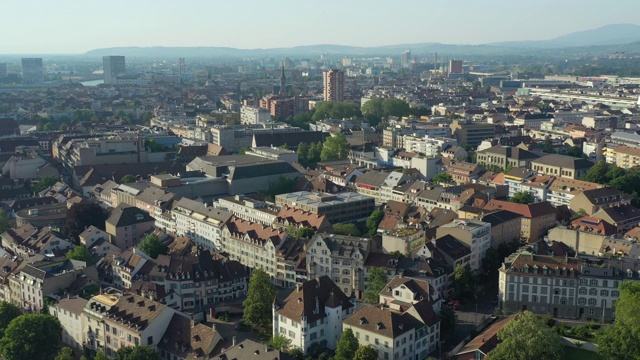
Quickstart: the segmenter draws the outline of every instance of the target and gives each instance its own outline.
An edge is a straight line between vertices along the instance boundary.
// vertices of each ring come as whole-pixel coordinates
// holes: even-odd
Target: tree
[[[50,187],[60,181],[60,177],[58,176],[44,176],[39,179],[37,183],[31,186],[31,190],[38,193]]]
[[[65,220],[65,223],[62,229],[63,234],[77,242],[79,234],[83,232],[88,227],[92,225],[102,230],[105,230],[105,222],[109,215],[102,207],[96,203],[90,202],[83,202],[74,204],[68,209]]]
[[[167,253],[168,249],[166,244],[161,241],[156,234],[147,234],[138,245],[138,248],[151,257],[151,258],[156,259],[159,255],[163,255]]]
[[[580,218],[588,215],[584,209],[580,209],[571,217],[571,221],[573,221]]]
[[[247,153],[245,152],[251,151],[251,148],[248,146],[244,146],[246,147],[241,148],[238,152],[239,155],[243,155]]]
[[[281,334],[275,334],[269,341],[269,346],[274,349],[285,351],[290,347],[291,343],[291,339]]]
[[[306,159],[309,164],[318,162],[321,158],[322,148],[323,150],[323,145],[322,141],[317,143],[312,143],[309,147],[308,154]]]
[[[548,135],[545,139],[545,141],[543,147],[543,152],[546,153],[554,153],[553,143],[550,137]]]
[[[350,118],[354,116],[361,116],[360,109],[354,103],[343,102],[327,101],[316,104],[314,113],[311,119],[315,121],[323,120],[328,118],[341,119],[346,118]]]
[[[454,335],[457,322],[457,317],[455,311],[452,307],[445,305],[441,306],[440,316],[441,338],[445,341],[449,339]]]
[[[377,360],[378,358],[378,354],[376,350],[369,345],[365,345],[367,346],[360,346],[356,352],[355,353],[353,360]]]
[[[617,360],[636,359],[640,358],[640,283],[632,282],[624,282],[620,287],[620,295],[617,300],[615,306],[615,320],[614,324],[600,331],[596,338],[598,349],[598,353],[605,359]]]
[[[336,360],[353,360],[354,357],[359,345],[358,341],[355,337],[351,328],[348,328],[343,331],[337,346],[335,355],[333,359]]]
[[[445,172],[442,172],[437,174],[432,178],[432,182],[435,183],[449,183],[453,180],[450,174],[449,174]]]
[[[294,178],[289,178],[284,176],[280,176],[277,181],[271,181],[268,183],[267,194],[267,198],[271,200],[275,199],[275,196],[286,193],[292,192],[295,185],[296,179]]]
[[[350,146],[347,140],[343,134],[338,132],[334,134],[325,141],[322,148],[320,159],[324,161],[338,160],[347,158],[350,150]]]
[[[74,248],[69,250],[65,255],[66,258],[71,260],[75,260],[82,261],[89,263],[92,261],[92,256],[88,249],[84,246],[83,245],[79,245]]]
[[[475,282],[473,274],[469,265],[462,266],[459,264],[455,267],[454,274],[453,286],[454,292],[454,298],[458,300],[466,300],[473,296],[474,288],[474,282]]]
[[[75,359],[73,351],[73,349],[69,347],[63,347],[60,351],[55,358],[55,360],[73,360]]]
[[[243,303],[244,311],[243,318],[246,323],[255,327],[264,327],[271,323],[272,313],[272,305],[276,295],[276,290],[270,279],[269,275],[263,269],[255,269],[251,276],[246,298]]]
[[[384,216],[384,212],[380,209],[376,209],[368,218],[366,222],[365,226],[367,230],[367,234],[370,236],[374,236],[376,234],[379,223],[381,222]]]
[[[22,314],[21,310],[16,306],[12,304],[5,301],[1,301],[0,304],[0,340],[4,336],[4,332],[11,322],[14,319],[18,317]]]
[[[402,100],[395,98],[388,98],[383,100],[382,106],[385,117],[392,116],[401,117],[406,116],[410,114],[410,109],[408,104]]]
[[[585,181],[594,182],[600,184],[604,184],[611,180],[607,175],[610,170],[609,164],[608,164],[603,160],[601,160],[597,162],[596,161],[595,165],[590,168],[581,179]]]
[[[158,353],[152,347],[146,346],[137,346],[133,347],[123,347],[119,349],[116,353],[115,360],[160,360]]]
[[[547,326],[545,322],[530,311],[524,311],[498,331],[498,339],[502,341],[488,355],[491,360],[510,360],[514,359],[525,360],[559,360],[563,359],[564,349],[560,336]]]
[[[510,202],[518,203],[523,204],[529,204],[534,202],[534,199],[532,194],[526,191],[522,191],[515,194],[511,197],[509,199]]]
[[[357,227],[356,225],[349,223],[339,223],[333,225],[333,231],[335,234],[342,235],[354,236],[357,237],[361,235],[360,231]]]
[[[93,359],[94,360],[110,360],[103,352],[99,351],[98,351]]]
[[[135,176],[131,174],[126,174],[120,179],[120,183],[124,184],[136,182],[136,180],[137,180]]]
[[[371,126],[377,126],[380,122],[384,115],[384,111],[382,106],[383,100],[379,98],[374,98],[369,100],[364,104],[362,105],[361,110],[362,114],[369,122]]]
[[[298,228],[295,232],[295,238],[300,239],[307,239],[312,237],[315,233],[316,232],[312,229],[314,228],[306,227],[300,227],[302,228]]]
[[[378,304],[379,300],[379,293],[383,290],[387,283],[387,274],[383,268],[379,267],[374,267],[370,269],[369,279],[369,283],[366,287],[363,299],[364,302],[368,304]]]
[[[565,152],[565,156],[566,155],[579,158],[586,158],[586,156],[583,152],[580,146],[572,146]]]
[[[298,155],[298,162],[303,165],[306,166],[308,163],[307,156],[308,156],[310,145],[304,142],[299,142],[298,146],[296,151]]]
[[[11,223],[9,218],[6,213],[3,209],[0,209],[0,234],[4,233],[5,232],[11,228]]]
[[[49,359],[53,359],[59,348],[62,337],[62,328],[58,319],[50,315],[35,313],[19,316],[10,322],[9,326],[6,328],[4,336],[0,341],[0,351],[6,360],[40,359],[44,360]]]

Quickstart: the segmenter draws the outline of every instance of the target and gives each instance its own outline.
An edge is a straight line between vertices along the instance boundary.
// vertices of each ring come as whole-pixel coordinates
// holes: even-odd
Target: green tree
[[[272,313],[272,305],[276,295],[276,290],[270,279],[269,275],[263,269],[255,269],[251,276],[246,298],[243,303],[244,311],[243,318],[246,323],[255,327],[265,327],[271,323]]]
[[[69,347],[63,347],[60,351],[55,358],[55,360],[73,360],[75,359],[73,351],[73,349]]]
[[[63,234],[74,241],[78,242],[78,236],[88,227],[92,225],[102,230],[105,230],[105,222],[109,215],[102,207],[96,203],[90,202],[80,202],[72,205],[67,211],[65,219],[65,223],[62,229]]]
[[[553,143],[550,137],[548,135],[545,139],[545,141],[543,147],[543,152],[546,153],[552,153],[556,152],[554,150]]]
[[[36,192],[40,192],[50,187],[60,181],[60,177],[58,176],[45,176],[40,178],[36,184],[31,187],[32,191]]]
[[[328,161],[335,160],[346,159],[348,155],[350,150],[350,146],[347,140],[343,134],[338,132],[334,134],[325,141],[322,148],[320,159],[323,161]]]
[[[449,174],[445,172],[442,172],[437,174],[432,178],[432,182],[435,183],[449,183],[453,180],[450,174]]]
[[[410,109],[408,104],[402,100],[395,98],[388,98],[383,100],[382,106],[385,117],[392,116],[401,117],[410,115]]]
[[[167,253],[168,249],[166,244],[160,240],[156,234],[151,233],[146,235],[138,245],[137,247],[152,258],[155,259],[160,255],[163,255]]]
[[[120,183],[122,184],[133,183],[137,180],[135,176],[131,174],[126,174],[120,179]]]
[[[74,260],[83,261],[89,263],[92,261],[92,256],[88,249],[84,246],[82,245],[78,245],[72,249],[68,250],[65,256],[67,259]]]
[[[443,341],[447,341],[449,339],[454,335],[457,322],[457,317],[455,311],[452,307],[445,305],[441,306],[440,316],[441,338]]]
[[[367,346],[360,346],[355,353],[353,360],[378,360],[378,354],[376,350],[372,347],[369,345],[365,345]]]
[[[6,213],[3,209],[0,209],[0,234],[4,233],[5,232],[11,228],[11,223],[9,218]]]
[[[339,341],[337,345],[334,360],[353,360],[354,357],[359,345],[358,341],[355,337],[351,328],[348,328],[343,331]]]
[[[510,360],[514,359],[525,360],[563,360],[564,350],[560,336],[547,326],[545,322],[530,311],[525,311],[516,318],[504,326],[498,333],[498,339],[501,341],[494,350],[487,355],[492,360]]]
[[[248,146],[244,146],[246,147],[241,148],[238,152],[239,155],[243,155],[250,151],[252,149]]]
[[[268,344],[271,348],[284,351],[287,351],[291,345],[291,339],[281,334],[276,334],[270,339]]]
[[[323,120],[329,118],[339,119],[346,118],[350,118],[354,116],[360,116],[361,114],[360,110],[354,103],[343,102],[327,101],[316,104],[314,114],[313,112],[312,121],[316,121]]]
[[[580,209],[571,217],[571,221],[573,221],[580,218],[588,215],[584,209]]]
[[[365,303],[374,305],[379,303],[379,293],[383,290],[386,285],[388,281],[387,274],[383,268],[379,267],[374,267],[370,269],[369,279],[369,283],[366,287],[363,299]]]
[[[54,358],[59,349],[62,337],[62,328],[58,319],[50,315],[35,313],[19,316],[10,322],[9,326],[6,328],[4,336],[0,341],[0,351],[6,360],[42,359],[43,360]]]
[[[454,292],[454,298],[462,301],[467,300],[473,296],[475,281],[474,276],[470,267],[469,264],[462,266],[459,263],[454,270],[453,288]]]
[[[64,123],[59,126],[58,130],[62,132],[66,132],[68,129],[68,125]]]
[[[598,346],[598,353],[605,359],[617,360],[636,359],[640,358],[640,283],[632,282],[624,282],[620,287],[620,295],[617,300],[615,306],[615,320],[614,324],[600,331],[596,338]]]
[[[155,349],[149,346],[137,346],[133,347],[123,347],[119,349],[116,353],[115,360],[160,360],[159,356]]]
[[[380,122],[384,116],[384,111],[382,105],[384,99],[378,98],[373,98],[365,103],[361,108],[362,115],[368,120],[371,126],[377,126]]]
[[[367,230],[367,234],[370,236],[374,236],[377,232],[377,229],[379,224],[382,220],[384,216],[384,212],[380,209],[376,209],[368,218],[366,222],[365,226]]]
[[[583,152],[581,147],[577,146],[572,146],[565,152],[565,156],[566,155],[579,158],[586,158],[586,156]]]
[[[339,223],[333,225],[333,232],[336,234],[341,235],[345,235],[358,237],[361,235],[360,231],[356,225],[355,224],[347,223]]]
[[[312,237],[315,233],[316,232],[312,229],[314,228],[306,227],[299,227],[295,232],[295,238],[300,239],[307,239]]]
[[[306,158],[308,163],[315,163],[319,161],[320,161],[323,147],[323,143],[321,142],[317,142],[319,143],[312,143],[309,148],[307,158]]]
[[[98,351],[93,359],[94,360],[110,360],[103,352],[99,351]]]
[[[0,340],[4,336],[4,332],[11,322],[14,319],[18,317],[22,314],[21,310],[16,306],[12,304],[5,301],[1,301],[0,304]]]
[[[510,202],[518,203],[523,204],[529,204],[534,202],[534,199],[532,194],[526,191],[522,191],[515,194],[511,197],[509,199]]]
[[[603,160],[601,160],[597,162],[596,161],[595,165],[590,168],[589,169],[582,178],[582,180],[601,184],[605,184],[609,182],[610,178],[608,177],[608,173],[610,170],[609,164],[608,164]]]
[[[304,142],[299,142],[298,146],[296,151],[298,155],[298,162],[303,165],[306,166],[308,163],[307,156],[308,156],[310,145]]]

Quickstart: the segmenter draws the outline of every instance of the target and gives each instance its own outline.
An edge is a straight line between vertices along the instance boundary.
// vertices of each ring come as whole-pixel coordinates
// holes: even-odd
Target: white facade
[[[266,109],[248,106],[242,106],[240,113],[241,124],[262,124],[271,121],[271,116],[270,112]]]

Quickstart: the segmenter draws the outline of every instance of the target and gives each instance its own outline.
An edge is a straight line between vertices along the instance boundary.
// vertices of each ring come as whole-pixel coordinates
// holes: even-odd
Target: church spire
[[[279,91],[279,95],[285,96],[286,84],[286,79],[285,75],[284,62],[282,62],[281,69],[280,86]]]

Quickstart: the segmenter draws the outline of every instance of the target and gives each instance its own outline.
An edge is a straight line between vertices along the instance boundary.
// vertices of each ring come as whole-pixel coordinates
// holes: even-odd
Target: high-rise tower
[[[118,76],[125,75],[126,73],[125,56],[104,56],[103,59],[104,83],[107,84],[114,84]]]
[[[44,76],[43,63],[42,58],[21,58],[22,67],[23,83],[28,84],[42,84],[44,81]]]
[[[341,70],[332,69],[324,72],[324,101],[344,101],[344,74]]]
[[[286,79],[284,66],[284,62],[283,61],[281,69],[280,84],[279,91],[279,95],[285,96],[286,94]]]

